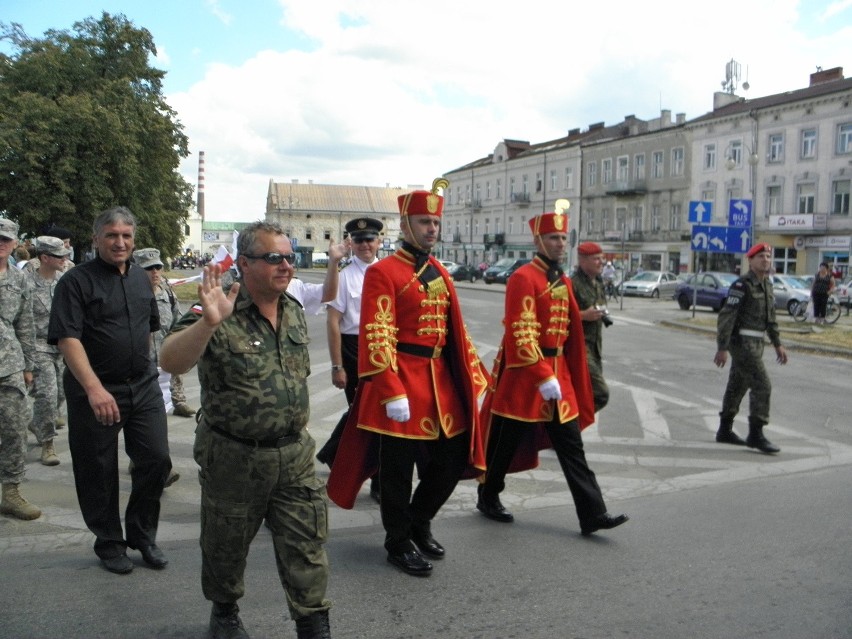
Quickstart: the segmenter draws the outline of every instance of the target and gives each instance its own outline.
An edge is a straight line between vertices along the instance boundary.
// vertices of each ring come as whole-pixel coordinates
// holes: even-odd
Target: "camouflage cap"
[[[8,239],[17,240],[19,228],[18,224],[6,218],[0,218],[0,237],[4,237]]]
[[[163,263],[160,258],[160,251],[155,248],[143,248],[133,252],[133,261],[142,268],[146,269],[153,266],[158,266],[162,267]]]
[[[60,257],[66,256],[70,254],[71,250],[65,247],[63,240],[57,237],[47,236],[38,236],[35,241],[35,249],[38,254],[48,254]]]

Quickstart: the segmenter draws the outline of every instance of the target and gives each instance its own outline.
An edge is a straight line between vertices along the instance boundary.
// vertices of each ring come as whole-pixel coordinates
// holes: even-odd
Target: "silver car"
[[[786,309],[792,316],[797,305],[802,302],[807,303],[810,298],[810,290],[808,286],[798,278],[793,276],[777,274],[772,276],[773,286],[773,291],[775,298],[775,309]]]
[[[660,298],[661,295],[670,298],[674,292],[678,284],[678,279],[676,273],[665,271],[645,271],[634,276],[623,283],[621,287],[622,294],[626,296],[634,295],[647,297]]]

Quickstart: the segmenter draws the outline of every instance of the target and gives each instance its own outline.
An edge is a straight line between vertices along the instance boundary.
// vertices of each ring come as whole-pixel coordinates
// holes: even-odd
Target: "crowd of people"
[[[537,253],[507,281],[501,345],[489,373],[466,328],[453,279],[432,252],[441,229],[445,180],[438,179],[430,190],[417,190],[398,197],[403,241],[392,256],[377,259],[383,223],[365,216],[346,223],[347,242],[329,245],[329,264],[323,284],[308,284],[294,277],[296,257],[290,239],[276,223],[256,222],[239,233],[235,276],[212,263],[203,267],[198,301],[184,312],[164,276],[159,249],[134,247],[137,218],[123,206],[101,212],[92,223],[95,257],[72,268],[70,245],[61,229],[33,241],[35,255],[25,268],[9,268],[19,229],[13,221],[0,218],[0,307],[3,330],[0,363],[0,471],[3,514],[29,521],[42,513],[20,493],[28,428],[41,446],[41,464],[59,464],[54,445],[62,402],[67,404],[68,438],[79,505],[86,524],[95,537],[94,552],[107,571],[125,575],[135,568],[126,551],[137,550],[150,568],[165,569],[169,560],[156,542],[162,490],[178,479],[169,455],[167,413],[197,419],[194,453],[201,487],[201,590],[211,603],[210,638],[249,637],[238,613],[249,546],[263,524],[269,528],[286,604],[300,639],[329,637],[328,498],[343,508],[352,508],[363,484],[371,479],[370,495],[379,503],[388,563],[410,576],[427,577],[450,552],[436,537],[432,522],[463,478],[478,481],[476,508],[487,519],[507,525],[515,520],[502,501],[507,475],[536,467],[540,450],[554,448],[584,536],[625,524],[628,515],[610,513],[584,451],[582,433],[610,401],[603,370],[603,330],[610,322],[606,309],[604,253],[599,245],[587,241],[578,246],[578,268],[570,278],[562,269],[568,249],[568,217],[561,209],[528,220]],[[762,361],[763,335],[768,335],[782,364],[786,362],[765,277],[772,254],[767,244],[749,251],[750,272],[731,287],[731,298],[719,318],[717,365],[733,362],[716,441],[778,453],[761,431],[768,421],[769,383]],[[348,407],[328,442],[318,453],[309,429],[307,314],[326,309],[332,385],[344,391]],[[131,463],[131,493],[121,522],[117,454],[121,434]],[[751,390],[748,439],[742,441],[731,429],[742,397]],[[189,406],[180,376],[197,367],[201,389],[200,408]],[[330,467],[327,484],[317,477],[315,458]]]

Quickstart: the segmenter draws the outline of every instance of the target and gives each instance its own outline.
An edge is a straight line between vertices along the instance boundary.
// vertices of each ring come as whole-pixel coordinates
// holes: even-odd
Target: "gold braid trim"
[[[522,300],[522,309],[519,319],[510,325],[516,348],[516,354],[522,365],[532,365],[543,358],[539,343],[541,324],[537,321],[535,309],[535,302],[532,296],[525,296]]]
[[[399,329],[394,324],[394,317],[391,311],[391,298],[387,295],[381,295],[377,300],[377,310],[374,316],[375,321],[365,325],[367,343],[369,351],[369,361],[375,369],[366,373],[368,375],[377,374],[389,368],[395,372],[398,371],[396,345],[398,340],[396,336]]]

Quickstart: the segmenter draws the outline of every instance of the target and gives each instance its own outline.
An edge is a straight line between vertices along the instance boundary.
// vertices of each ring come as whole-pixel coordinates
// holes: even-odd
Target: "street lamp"
[[[742,157],[743,145],[747,149],[749,154],[746,162],[752,167],[756,166],[759,162],[759,157],[757,153],[756,143],[753,149],[739,141],[733,141],[729,143],[725,153],[725,165],[728,170],[732,170],[742,165]],[[753,190],[753,185],[751,185]]]

